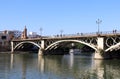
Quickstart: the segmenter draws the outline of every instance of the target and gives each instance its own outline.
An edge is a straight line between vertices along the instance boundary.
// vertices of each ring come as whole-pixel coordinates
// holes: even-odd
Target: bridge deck
[[[49,39],[47,40],[52,39],[66,39],[79,38],[88,38],[92,37],[92,38],[101,36],[102,37],[107,37],[116,36],[120,36],[120,32],[112,33],[114,32],[106,32],[104,33],[99,34],[95,33],[87,33],[75,34],[71,34],[59,36],[48,36],[44,37],[40,38],[42,37],[38,38],[34,38],[22,39],[14,39],[11,41],[26,41],[24,40],[28,41],[31,40],[29,41],[36,40],[43,40],[41,39],[45,40]]]

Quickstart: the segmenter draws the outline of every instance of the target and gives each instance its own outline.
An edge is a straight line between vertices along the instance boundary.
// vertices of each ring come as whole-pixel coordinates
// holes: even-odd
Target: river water
[[[55,55],[39,56],[36,54],[0,54],[0,79],[120,79],[120,60],[115,59],[113,60],[95,60],[91,57],[93,56],[83,55]]]

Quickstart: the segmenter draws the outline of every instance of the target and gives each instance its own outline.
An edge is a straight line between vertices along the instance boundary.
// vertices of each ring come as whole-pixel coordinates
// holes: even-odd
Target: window
[[[6,36],[1,36],[2,41],[3,40],[6,40]]]

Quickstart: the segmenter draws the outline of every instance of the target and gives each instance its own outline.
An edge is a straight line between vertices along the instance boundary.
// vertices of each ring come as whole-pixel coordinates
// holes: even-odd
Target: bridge
[[[99,34],[97,33],[84,33],[70,34],[64,35],[48,36],[39,38],[35,38],[21,39],[15,39],[11,41],[11,51],[13,52],[17,49],[21,48],[22,47],[26,44],[32,44],[38,47],[39,49],[38,53],[39,55],[43,55],[44,53],[45,52],[49,50],[49,51],[53,49],[55,49],[62,45],[66,45],[68,43],[78,43],[83,44],[90,47],[91,48],[95,50],[94,58],[99,59],[109,58],[108,52],[111,52],[115,50],[119,50],[120,48],[120,31],[112,31],[108,32],[100,32]]]

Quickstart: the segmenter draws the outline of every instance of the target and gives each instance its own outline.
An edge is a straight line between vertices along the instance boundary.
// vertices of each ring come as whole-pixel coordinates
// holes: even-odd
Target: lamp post
[[[102,21],[103,20],[98,19],[96,22],[97,25],[98,23],[98,34],[99,36],[100,32],[99,26]]]
[[[64,30],[60,30],[61,36],[62,38],[63,31]]]
[[[40,30],[40,34],[42,38],[42,33],[43,29],[41,27]]]

